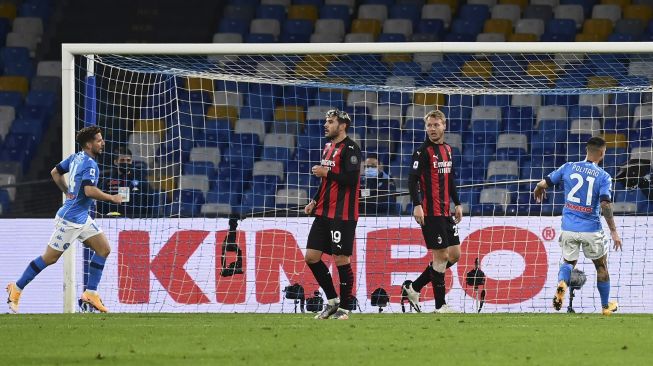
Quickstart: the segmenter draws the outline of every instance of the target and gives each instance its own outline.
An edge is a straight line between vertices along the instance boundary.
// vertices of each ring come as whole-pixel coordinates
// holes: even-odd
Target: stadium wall
[[[227,277],[221,277],[221,245],[226,234],[227,220],[196,218],[191,219],[149,220],[103,219],[98,221],[110,240],[113,251],[106,264],[100,289],[105,303],[115,312],[294,312],[293,301],[284,299],[282,288],[296,282],[303,284],[308,297],[317,287],[302,258],[312,218],[248,219],[240,223],[237,239],[243,252],[244,274]],[[477,257],[487,277],[485,288],[487,295],[483,312],[552,312],[550,304],[557,276],[560,251],[557,240],[560,230],[560,217],[475,217],[465,219],[459,229],[463,252],[459,263],[447,272],[448,301],[454,308],[474,312],[473,291],[465,282],[465,274],[473,268]],[[355,294],[364,312],[376,312],[378,308],[370,306],[370,295],[377,287],[383,287],[392,298],[385,312],[400,312],[400,287],[405,279],[414,279],[429,261],[419,228],[410,217],[360,218],[354,254]],[[624,252],[610,252],[612,296],[620,301],[620,312],[650,312],[653,307],[653,276],[650,268],[653,239],[647,228],[648,217],[616,217],[624,243]],[[12,219],[0,221],[0,284],[18,279],[28,262],[41,253],[51,234],[52,221],[44,219]],[[60,313],[63,308],[62,264],[58,263],[43,272],[26,290],[21,300],[21,313]],[[586,272],[588,280],[574,300],[575,312],[597,312],[600,305],[595,287],[595,271],[591,262],[581,258],[578,267]],[[429,285],[423,296],[426,311],[433,310],[432,292]],[[82,284],[82,265],[78,265],[77,283]],[[78,264],[81,260],[82,251],[77,251]],[[235,260],[232,252],[226,262]]]

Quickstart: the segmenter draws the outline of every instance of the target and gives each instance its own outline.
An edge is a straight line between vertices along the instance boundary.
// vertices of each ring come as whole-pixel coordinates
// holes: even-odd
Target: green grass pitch
[[[441,365],[446,366],[473,365],[649,365],[653,354],[653,315],[635,315],[615,314],[608,318],[597,314],[560,314],[364,314],[356,314],[348,321],[325,320],[317,321],[308,314],[129,314],[0,315],[0,346],[3,365],[245,365]]]

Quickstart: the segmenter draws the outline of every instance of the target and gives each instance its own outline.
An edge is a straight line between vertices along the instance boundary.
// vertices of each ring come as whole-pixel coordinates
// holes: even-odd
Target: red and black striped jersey
[[[316,205],[314,211],[315,215],[333,219],[348,220],[358,220],[359,213],[360,167],[362,156],[359,146],[348,137],[338,143],[327,142],[322,153],[321,165],[330,169],[327,177],[322,178],[320,186],[314,198]]]
[[[428,139],[413,153],[410,175],[415,178],[409,180],[409,187],[414,205],[422,205],[425,216],[451,216],[451,201],[456,205],[460,205],[458,194],[456,189],[452,156],[452,147],[446,143],[436,144]]]

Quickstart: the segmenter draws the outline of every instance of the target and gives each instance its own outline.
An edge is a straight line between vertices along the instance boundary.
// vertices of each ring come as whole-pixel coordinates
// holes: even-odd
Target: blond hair
[[[438,110],[431,110],[425,115],[424,120],[426,122],[427,122],[429,118],[441,119],[443,123],[447,124],[446,123],[446,117],[444,113],[442,111]]]

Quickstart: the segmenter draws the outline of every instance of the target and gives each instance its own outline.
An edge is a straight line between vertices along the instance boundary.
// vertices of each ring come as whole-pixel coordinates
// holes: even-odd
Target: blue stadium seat
[[[421,73],[421,64],[414,62],[395,62],[392,73],[395,76],[403,76],[418,77]]]
[[[45,127],[48,121],[48,115],[53,112],[51,108],[46,107],[42,106],[35,106],[25,105],[19,110],[17,114],[18,118],[27,119],[35,119],[41,121]]]
[[[445,43],[446,42],[474,42],[476,38],[476,35],[472,34],[449,33],[444,37],[444,38]]]
[[[635,40],[635,38],[633,35],[617,33],[612,33],[608,38],[608,42],[631,42]]]
[[[56,96],[53,92],[45,91],[31,90],[27,95],[25,100],[25,104],[29,106],[41,106],[47,108],[51,111],[53,111],[55,107],[56,101]]]
[[[288,19],[283,24],[283,34],[294,34],[311,35],[313,31],[313,22],[309,20],[303,19]]]
[[[452,34],[466,35],[475,37],[482,32],[484,24],[469,20],[461,19],[456,19],[452,21],[451,30]]]
[[[503,107],[510,106],[510,95],[482,95],[479,96],[477,105],[482,106],[496,106]]]
[[[221,151],[226,151],[226,150],[234,139],[230,126],[229,120],[215,119],[206,119],[206,127],[204,133],[205,142],[208,147],[213,147],[217,146],[220,147]]]
[[[444,21],[440,19],[420,19],[416,26],[416,33],[427,34],[431,34],[436,35],[437,39],[441,39],[444,35],[445,31]]]
[[[556,35],[570,36],[575,37],[576,33],[576,24],[574,20],[570,19],[551,19],[546,25],[545,34]]]
[[[459,15],[460,19],[482,24],[488,19],[490,18],[490,13],[489,9],[487,5],[475,4],[465,4],[460,7],[459,11]]]
[[[534,120],[532,107],[519,107],[509,106],[502,109],[503,123],[503,130],[506,132],[512,132],[525,133],[529,135],[529,141],[534,129]]]
[[[319,15],[319,19],[341,19],[344,23],[347,32],[349,30],[351,23],[350,19],[351,17],[349,7],[345,5],[325,5],[320,8]]]
[[[215,181],[218,175],[212,162],[192,161],[194,162],[187,162],[182,165],[182,175],[206,175],[210,181]]]
[[[583,105],[585,106],[571,105],[568,110],[568,117],[570,120],[582,118],[600,118],[601,114],[599,108],[595,106]]]
[[[254,160],[256,159],[255,148],[251,145],[234,144],[229,147],[224,156],[226,163],[232,163],[239,164],[244,169],[252,169],[254,164]]]
[[[17,111],[23,102],[23,97],[20,92],[12,91],[0,91],[0,105],[4,105],[13,106]]]
[[[273,111],[274,101],[272,97],[268,97],[256,96],[250,95],[248,101],[249,105],[243,106],[240,110],[239,117],[243,119],[260,119],[265,121],[269,121],[273,119]]]
[[[35,119],[17,119],[13,121],[10,130],[11,133],[20,134],[25,134],[35,136],[36,140],[40,142],[43,132],[43,125],[42,121]]]
[[[250,20],[241,19],[235,19],[223,18],[220,22],[219,26],[217,31],[221,33],[236,33],[241,34],[244,38],[249,32]]]
[[[284,168],[288,161],[293,157],[290,149],[282,147],[263,147],[262,160],[280,161],[280,162],[284,163]]]
[[[281,25],[286,18],[286,10],[284,6],[280,5],[270,5],[262,4],[257,7],[256,14],[256,18],[261,19],[274,19],[278,20]]]
[[[245,4],[232,4],[226,6],[223,13],[223,18],[234,19],[240,19],[249,21],[249,20],[253,19],[256,13],[256,8],[253,6]]]
[[[344,110],[345,104],[345,98],[343,94],[339,92],[333,91],[328,91],[324,92],[318,92],[315,97],[314,102],[312,105],[327,106],[339,109],[340,110]]]
[[[406,38],[405,35],[397,33],[383,33],[381,34],[380,34],[377,40],[377,42],[383,42],[387,43],[392,42],[406,42]]]
[[[174,192],[174,201],[179,203],[180,215],[184,217],[195,217],[200,214],[202,204],[204,204],[205,200],[202,191],[198,190],[190,190],[183,189]],[[174,208],[173,213],[174,215]]]
[[[47,21],[52,11],[51,5],[45,1],[26,1],[19,5],[18,14],[23,17],[37,17],[41,18],[44,22]]]
[[[399,3],[391,6],[389,13],[389,18],[394,19],[408,19],[412,21],[414,27],[418,23],[421,17],[421,7],[416,4],[411,4]]]
[[[265,33],[266,34],[258,33],[252,33],[247,35],[246,35],[244,39],[245,43],[273,43],[276,41],[273,34],[269,34]]]

